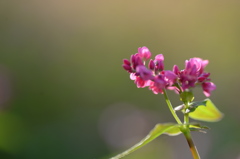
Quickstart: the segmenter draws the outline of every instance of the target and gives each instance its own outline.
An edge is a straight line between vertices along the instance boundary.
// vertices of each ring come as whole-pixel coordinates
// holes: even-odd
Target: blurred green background
[[[217,90],[213,92],[211,99],[225,115],[224,119],[217,123],[202,123],[212,128],[205,134],[193,132],[194,140],[203,159],[240,159],[240,135],[239,79],[240,37],[240,0],[187,1],[165,0],[151,0],[147,1],[139,0],[118,1],[106,0],[41,0],[28,0],[10,1],[1,0],[0,5],[0,151],[0,158],[7,159],[54,159],[106,159],[121,152],[136,143],[150,131],[156,123],[174,122],[162,95],[155,95],[147,89],[137,89],[121,66],[123,58],[129,58],[131,54],[136,53],[138,47],[147,46],[154,56],[160,53],[165,55],[165,68],[170,70],[175,63],[183,68],[185,60],[194,57],[209,59],[210,63],[205,70],[211,73],[212,80],[217,86]],[[186,142],[183,136],[171,137],[164,135],[130,155],[125,159],[191,159],[191,155]],[[169,91],[170,98],[175,106],[180,104],[178,96]],[[195,91],[196,100],[205,99],[200,88]]]

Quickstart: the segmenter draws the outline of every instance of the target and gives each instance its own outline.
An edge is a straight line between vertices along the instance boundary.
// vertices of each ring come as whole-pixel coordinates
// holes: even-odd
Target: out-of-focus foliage
[[[211,72],[212,81],[217,85],[217,90],[212,93],[211,99],[225,115],[222,121],[215,123],[205,123],[211,128],[207,134],[194,133],[193,136],[202,158],[213,158],[222,159],[239,157],[240,138],[239,117],[240,110],[238,97],[240,76],[237,70],[239,66],[240,50],[240,19],[239,0],[187,1],[159,0],[141,1],[132,0],[126,1],[94,0],[57,0],[24,0],[17,1],[0,1],[0,129],[0,158],[8,159],[17,158],[31,159],[54,158],[63,159],[68,158],[75,159],[108,158],[132,146],[147,134],[156,123],[174,121],[161,95],[155,95],[146,89],[137,89],[121,66],[123,58],[129,58],[130,54],[136,53],[138,47],[147,46],[151,51],[153,55],[163,53],[165,57],[165,66],[169,69],[173,64],[177,64],[183,68],[185,60],[195,56],[211,61],[206,70]],[[182,135],[171,138],[163,136],[126,158],[158,158],[187,159],[191,157],[187,144]],[[170,97],[176,107],[180,102],[175,93],[170,93]],[[201,91],[195,91],[196,100],[205,99]]]

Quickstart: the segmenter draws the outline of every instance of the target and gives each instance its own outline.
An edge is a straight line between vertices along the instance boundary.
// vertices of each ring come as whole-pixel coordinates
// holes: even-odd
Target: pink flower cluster
[[[216,89],[215,83],[210,82],[210,73],[204,72],[205,67],[208,63],[208,60],[203,60],[200,58],[192,58],[185,61],[185,69],[181,70],[179,68],[177,65],[173,65],[173,70],[164,70],[164,56],[161,54],[156,55],[154,60],[150,59],[151,57],[151,52],[146,46],[138,48],[138,53],[131,55],[130,60],[124,59],[123,62],[123,68],[130,73],[130,79],[134,81],[138,88],[150,87],[148,88],[153,91],[154,94],[163,93],[163,89],[167,89],[174,90],[178,93],[185,92],[183,91],[189,90],[197,85],[201,85],[203,89],[205,96],[209,97],[212,91]],[[146,65],[146,61],[149,60],[147,67]]]

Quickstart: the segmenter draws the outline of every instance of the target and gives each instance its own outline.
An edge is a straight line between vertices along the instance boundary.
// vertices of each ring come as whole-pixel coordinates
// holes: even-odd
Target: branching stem
[[[170,110],[170,111],[175,119],[179,125],[183,125],[181,128],[181,130],[185,137],[187,141],[191,152],[193,157],[193,159],[200,159],[200,157],[196,147],[194,144],[190,131],[189,126],[189,114],[187,113],[184,114],[184,124],[182,124],[181,120],[179,118],[175,112],[169,99],[167,93],[165,89],[163,91],[166,102]],[[188,108],[188,103],[185,103],[186,108]]]

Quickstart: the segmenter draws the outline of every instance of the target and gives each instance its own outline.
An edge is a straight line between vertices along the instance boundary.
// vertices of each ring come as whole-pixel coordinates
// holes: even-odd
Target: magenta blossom
[[[151,53],[146,46],[138,48],[138,53],[131,55],[130,60],[124,59],[123,62],[123,68],[130,73],[130,77],[134,82],[138,88],[150,87],[148,88],[153,91],[154,94],[163,93],[164,89],[174,90],[178,93],[180,93],[190,89],[200,84],[202,86],[204,94],[209,97],[212,91],[216,89],[216,85],[211,82],[209,77],[210,73],[205,72],[205,67],[210,61],[195,57],[185,61],[185,69],[181,70],[179,68],[176,64],[175,66],[174,64],[173,71],[168,70],[164,70],[164,56],[161,54],[156,55],[154,59],[150,59],[151,56]],[[145,65],[146,61],[149,59],[148,66]]]
[[[203,60],[200,58],[191,58],[190,60],[186,60],[185,63],[185,71],[184,69],[185,74],[193,75],[194,76],[198,76],[204,72],[204,69],[208,63],[208,60]]]
[[[209,79],[210,73],[204,72],[206,70],[204,70],[206,66],[209,62],[208,60],[203,60],[200,58],[191,58],[190,60],[186,60],[185,63],[185,69],[180,71],[179,70],[178,66],[175,65],[173,68],[173,72],[177,75],[178,75],[179,81],[179,83],[181,87],[181,91],[185,91],[186,90],[194,87],[199,84],[201,84],[204,91],[204,94],[208,97],[209,97],[212,90],[216,89],[216,87],[213,83],[211,84],[213,85],[209,86],[210,77]]]
[[[163,75],[160,75],[156,76],[154,80],[151,84],[149,88],[149,89],[153,91],[154,94],[163,93],[163,89],[166,87],[167,83],[165,80]]]
[[[174,72],[167,70],[162,72],[163,73],[165,77],[164,77],[166,82],[167,82],[169,86],[171,86],[176,83],[177,79],[177,75],[175,74],[174,73]]]
[[[202,86],[204,93],[205,96],[208,97],[210,96],[212,91],[216,89],[216,85],[214,83],[210,82],[206,82],[202,83]]]
[[[154,62],[156,66],[155,65],[155,70],[158,71],[163,71],[164,69],[164,65],[163,60],[164,62],[164,56],[161,54],[159,54],[155,56],[155,58]]]
[[[167,88],[171,86],[175,83],[177,79],[177,75],[175,75],[173,71],[167,70],[162,70],[164,69],[164,65],[163,60],[164,62],[164,57],[162,54],[156,55],[154,60],[150,59],[148,66],[145,66],[145,60],[150,58],[151,54],[148,48],[146,47],[142,47],[138,49],[138,53],[131,55],[131,59],[130,60],[124,59],[123,62],[123,68],[130,73],[130,79],[135,81],[134,82],[137,86],[139,88],[149,87],[149,89],[153,91],[153,93],[157,94],[159,93],[163,93],[163,89]]]
[[[148,79],[147,81],[142,79],[141,77],[134,75],[136,74],[131,74],[130,77],[133,81],[134,79],[134,82],[137,86],[138,88],[142,88],[146,87],[150,85],[149,81],[150,82]]]
[[[149,49],[148,48],[144,46],[145,47],[139,47],[138,49],[138,53],[141,58],[145,60],[147,60],[151,57],[151,53]]]
[[[144,65],[140,65],[136,67],[136,74],[134,75],[139,75],[142,79],[146,81],[149,80],[153,80],[154,76],[153,78],[153,72],[145,67]]]
[[[152,90],[154,94],[163,93],[163,89],[167,88],[170,89],[171,89],[172,85],[176,82],[177,78],[177,77],[172,71],[166,70],[168,71],[162,71],[159,75],[154,78],[152,83],[150,83],[150,85],[149,89],[151,89]]]

